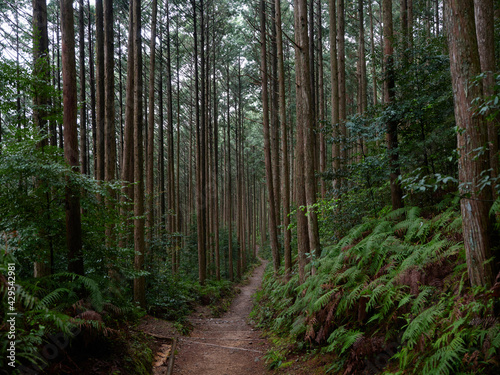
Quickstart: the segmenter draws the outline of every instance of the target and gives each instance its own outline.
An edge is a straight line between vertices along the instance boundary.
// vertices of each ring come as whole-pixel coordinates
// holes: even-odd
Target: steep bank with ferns
[[[254,309],[254,316],[268,331],[276,345],[267,355],[269,367],[300,371],[303,362],[316,358],[306,366],[313,365],[318,373],[346,374],[377,373],[395,374],[412,373],[419,374],[496,373],[500,368],[500,323],[498,319],[500,287],[498,280],[493,289],[471,288],[468,280],[460,214],[453,209],[425,218],[420,215],[420,208],[413,207],[398,210],[382,217],[366,219],[334,245],[324,249],[321,257],[308,264],[309,273],[314,266],[315,272],[299,285],[297,273],[287,282],[268,273]]]

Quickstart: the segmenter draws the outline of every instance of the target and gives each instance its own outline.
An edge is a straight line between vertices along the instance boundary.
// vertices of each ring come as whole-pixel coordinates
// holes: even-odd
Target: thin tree
[[[47,9],[46,0],[33,1],[33,44],[34,74],[42,83],[46,83],[50,82],[49,54],[49,45],[47,22]],[[46,92],[46,88],[41,83],[34,86],[34,93],[33,102],[34,106],[33,111],[33,122],[43,136],[47,135],[47,110],[49,99]],[[41,261],[34,262],[34,277],[42,277],[49,274],[52,261],[51,254],[43,256]],[[20,126],[20,120],[21,110],[19,90],[20,89],[16,88],[18,96],[17,104],[18,120],[18,126]],[[45,137],[36,146],[43,150],[48,143]]]
[[[395,97],[395,82],[394,59],[393,36],[392,7],[392,0],[383,0],[383,10],[384,56],[385,74],[384,87],[385,103],[388,107],[393,104]],[[390,176],[391,196],[392,208],[397,209],[403,207],[402,196],[402,190],[399,184],[398,179],[400,174],[398,144],[398,121],[394,118],[387,119],[387,130],[386,137],[389,160]]]
[[[154,145],[155,111],[155,73],[156,49],[157,10],[158,12],[157,0],[153,0],[152,5],[151,37],[150,44],[150,64],[149,71],[150,75],[149,84],[149,88],[148,131],[147,138],[147,156],[146,187],[146,210],[147,214],[146,219],[148,250],[150,253],[153,235],[154,221],[153,201],[154,193]],[[164,105],[160,102],[160,106]],[[160,123],[160,127],[164,126]]]
[[[132,4],[133,8],[134,66],[134,105],[133,109],[134,129],[134,214],[134,247],[135,251],[134,268],[136,272],[141,272],[144,267],[145,241],[144,196],[144,184],[143,177],[144,173],[143,140],[143,98],[142,52],[141,21],[141,0],[133,0]],[[134,279],[134,301],[144,308],[146,303],[145,296],[145,280],[144,276],[139,276]]]
[[[87,153],[87,117],[86,94],[86,84],[85,51],[85,28],[84,7],[83,0],[79,0],[79,48],[80,90],[79,94],[80,108],[80,156],[81,174],[88,174]]]
[[[334,129],[333,136],[334,141],[332,145],[332,149],[333,169],[335,173],[339,173],[341,165],[341,155],[340,151],[341,147],[339,125],[339,84],[337,46],[337,31],[336,0],[329,0],[329,20],[330,26],[329,30],[330,48],[331,88],[331,121]],[[340,184],[340,180],[337,176],[334,180],[334,187],[339,188]]]
[[[281,127],[281,142],[282,148],[281,152],[282,158],[282,176],[283,190],[281,195],[282,199],[283,213],[284,237],[284,262],[286,277],[289,278],[292,264],[291,247],[291,230],[289,229],[290,221],[290,179],[289,172],[288,149],[287,124],[286,117],[286,104],[285,81],[283,46],[282,33],[281,4],[280,0],[275,0],[276,16],[276,36],[278,63],[279,102],[279,111]]]
[[[271,154],[269,118],[268,97],[267,57],[266,28],[266,23],[265,0],[261,0],[260,15],[261,37],[261,65],[262,87],[263,120],[264,140],[265,165],[266,171],[266,179],[268,195],[270,226],[269,230],[270,234],[273,260],[273,265],[275,273],[278,271],[280,264],[280,259],[277,232],[277,227],[273,181],[273,175]]]
[[[105,91],[104,44],[104,25],[103,0],[96,0],[95,4],[96,20],[96,105],[96,143],[95,156],[96,160],[95,177],[98,180],[104,180],[105,176]]]

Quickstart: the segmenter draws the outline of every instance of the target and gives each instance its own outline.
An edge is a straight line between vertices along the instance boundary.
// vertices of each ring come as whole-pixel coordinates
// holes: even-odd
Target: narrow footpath
[[[261,284],[265,266],[264,262],[255,269],[247,284],[241,287],[241,292],[234,300],[228,312],[221,318],[197,318],[193,315],[190,320],[194,327],[190,336],[180,337],[178,343],[178,354],[175,358],[175,362],[173,374],[178,375],[257,375],[266,373],[263,356],[266,351],[266,341],[260,337],[260,332],[249,323],[249,315],[253,306],[252,296]]]

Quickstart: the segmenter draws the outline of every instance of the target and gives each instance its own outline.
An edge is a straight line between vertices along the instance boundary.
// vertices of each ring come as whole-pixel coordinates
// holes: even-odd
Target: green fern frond
[[[417,341],[424,332],[429,332],[431,328],[435,325],[437,319],[442,313],[444,309],[442,304],[440,303],[430,307],[415,317],[407,326],[403,334],[402,339],[403,341],[407,341],[407,346],[411,348],[417,343]]]
[[[435,290],[435,288],[430,286],[423,286],[420,292],[413,302],[411,309],[411,313],[415,315],[419,314],[424,308],[427,303],[428,299],[428,298],[432,296]]]
[[[74,273],[65,272],[52,275],[52,278],[58,278],[58,277],[71,279],[72,281],[76,281],[80,283],[89,293],[89,300],[92,305],[98,312],[102,311],[104,301],[102,293],[97,282],[92,279],[88,277],[76,274]]]
[[[59,301],[66,295],[71,293],[70,289],[64,288],[57,288],[48,294],[39,301],[36,305],[35,309],[48,308],[49,308],[54,305]]]

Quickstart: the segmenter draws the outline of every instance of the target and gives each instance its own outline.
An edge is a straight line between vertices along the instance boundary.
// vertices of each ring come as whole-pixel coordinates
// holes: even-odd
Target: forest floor
[[[261,337],[261,332],[252,326],[249,316],[253,306],[252,296],[261,285],[266,262],[262,262],[240,288],[240,292],[234,299],[228,311],[220,318],[211,317],[210,310],[205,306],[200,306],[188,319],[193,328],[188,336],[180,336],[178,340],[174,365],[173,374],[178,375],[252,375],[263,374],[267,372],[263,356],[268,348],[267,340]],[[172,329],[171,325],[162,324],[163,321],[152,318],[143,327],[144,331],[158,337],[172,337]],[[167,374],[167,363],[154,366],[153,375]],[[161,357],[161,347],[159,351]]]

